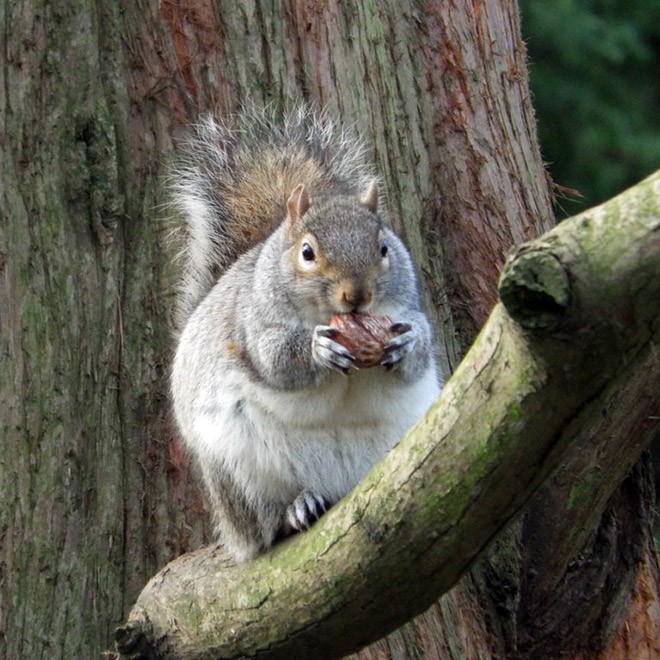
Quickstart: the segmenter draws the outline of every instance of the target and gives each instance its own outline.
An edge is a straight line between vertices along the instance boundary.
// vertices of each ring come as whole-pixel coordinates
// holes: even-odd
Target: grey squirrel
[[[361,145],[322,113],[299,107],[277,124],[263,109],[246,110],[228,121],[207,117],[197,126],[172,177],[173,201],[183,221],[183,273],[179,301],[179,335],[171,382],[174,413],[184,442],[199,463],[208,494],[217,536],[237,561],[246,561],[290,533],[305,530],[345,494],[395,445],[437,397],[440,383],[433,358],[430,325],[421,309],[416,277],[409,253],[390,227],[379,205],[378,184],[366,165]],[[379,367],[356,369],[354,356],[338,340],[338,331],[328,325],[333,314],[367,312],[391,317],[394,338],[387,343]]]

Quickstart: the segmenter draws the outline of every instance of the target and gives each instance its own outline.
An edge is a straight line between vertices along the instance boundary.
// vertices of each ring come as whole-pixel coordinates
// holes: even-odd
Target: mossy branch
[[[234,566],[218,549],[206,548],[173,561],[151,580],[140,596],[126,624],[117,630],[117,645],[124,657],[216,658],[221,657],[333,657],[349,653],[395,629],[426,608],[452,586],[509,521],[520,512],[536,490],[570,450],[576,432],[596,420],[599,401],[615,388],[626,388],[633,379],[657,383],[660,359],[656,354],[660,333],[660,172],[602,206],[564,222],[543,237],[518,249],[506,265],[500,284],[502,303],[496,306],[477,340],[428,414],[346,499],[337,505],[311,529],[245,566]],[[647,436],[631,439],[630,456],[636,456],[643,447]],[[651,415],[642,407],[629,415]]]

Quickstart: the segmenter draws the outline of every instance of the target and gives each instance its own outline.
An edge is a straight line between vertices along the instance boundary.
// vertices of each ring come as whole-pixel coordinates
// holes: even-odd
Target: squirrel
[[[173,408],[182,439],[199,464],[208,495],[216,536],[238,563],[254,557],[282,538],[306,529],[355,486],[425,412],[437,396],[441,384],[433,356],[431,329],[421,306],[416,275],[409,252],[393,230],[379,202],[379,184],[367,165],[363,145],[323,113],[304,107],[288,112],[280,124],[263,109],[247,109],[227,120],[207,116],[194,128],[171,179],[173,205],[181,218],[183,271],[178,299],[179,336],[171,376]],[[353,355],[338,340],[338,331],[329,326],[329,318],[341,313],[379,314],[391,317],[394,337],[386,344],[380,366],[357,370]]]

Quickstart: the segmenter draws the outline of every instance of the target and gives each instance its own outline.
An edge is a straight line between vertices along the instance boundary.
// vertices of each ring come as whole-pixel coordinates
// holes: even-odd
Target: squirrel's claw
[[[324,514],[330,507],[330,503],[321,496],[310,490],[303,490],[293,503],[287,507],[286,514],[286,525],[292,529],[299,532],[306,530]]]
[[[381,361],[381,365],[385,366],[388,370],[400,363],[403,358],[414,350],[417,341],[417,337],[412,327],[409,323],[396,323],[391,326],[391,331],[401,333],[388,342],[384,349],[384,355]]]
[[[399,334],[397,335],[402,335],[409,332],[413,329],[411,324],[406,322],[398,322],[390,325],[390,331]]]
[[[348,376],[349,371],[354,365],[354,357],[344,346],[333,339],[337,336],[337,331],[329,326],[322,326],[320,325],[315,328],[312,340],[312,354],[315,361],[322,366],[333,370]]]

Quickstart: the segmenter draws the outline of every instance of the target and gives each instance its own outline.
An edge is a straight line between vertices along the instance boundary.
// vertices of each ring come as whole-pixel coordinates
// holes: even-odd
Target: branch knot
[[[565,269],[558,257],[548,251],[547,246],[536,245],[520,248],[508,261],[500,278],[499,289],[500,298],[511,317],[523,327],[530,330],[553,330],[563,317],[570,302],[570,282]]]

